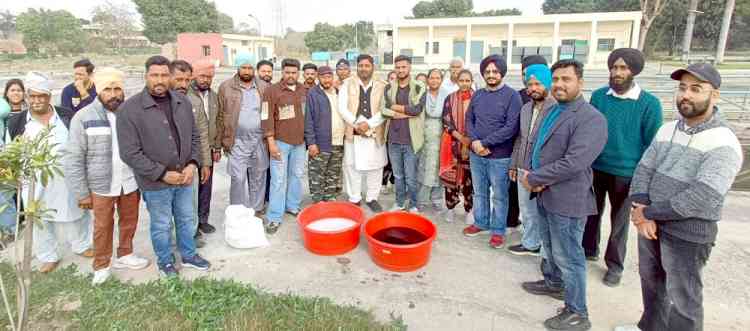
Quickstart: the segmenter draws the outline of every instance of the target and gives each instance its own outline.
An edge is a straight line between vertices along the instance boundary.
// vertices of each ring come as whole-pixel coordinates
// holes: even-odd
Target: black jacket
[[[7,125],[7,129],[12,141],[16,137],[23,134],[25,130],[25,126],[27,122],[27,115],[29,110],[25,110],[16,115],[8,118]],[[65,126],[69,129],[71,120],[74,114],[74,112],[70,109],[59,106],[54,106],[54,111],[56,111],[58,116],[62,121]]]

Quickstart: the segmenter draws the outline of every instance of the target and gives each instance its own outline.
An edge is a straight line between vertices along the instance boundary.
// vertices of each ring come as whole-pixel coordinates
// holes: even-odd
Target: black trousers
[[[642,296],[644,310],[638,325],[642,331],[703,331],[703,318],[704,320],[702,270],[706,264],[711,252],[713,244],[692,243],[667,234],[662,231],[657,231],[657,240],[649,240],[639,236],[638,240],[639,260],[639,272],[641,280]]]
[[[200,223],[207,224],[209,220],[211,197],[212,199],[212,184],[214,172],[212,167],[210,167],[210,176],[208,180],[205,184],[199,183],[198,192],[198,214]]]
[[[617,176],[594,170],[593,175],[593,187],[596,198],[597,214],[588,217],[582,242],[586,256],[598,256],[600,238],[601,220],[605,205],[605,196],[608,196],[611,207],[610,215],[611,225],[611,230],[607,244],[604,259],[609,271],[619,274],[623,271],[626,254],[630,212],[630,204],[628,198],[631,178]]]
[[[521,224],[519,218],[520,212],[518,198],[518,194],[517,183],[513,181],[510,181],[509,190],[508,211],[506,225],[509,228],[514,228]]]

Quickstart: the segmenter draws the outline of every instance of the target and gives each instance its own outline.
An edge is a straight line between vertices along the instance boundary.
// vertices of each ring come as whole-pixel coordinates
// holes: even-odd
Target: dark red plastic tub
[[[366,222],[364,229],[365,235],[368,243],[369,253],[374,263],[385,269],[398,272],[407,272],[416,270],[422,267],[428,263],[431,253],[432,243],[436,237],[437,233],[436,226],[428,219],[420,215],[404,212],[387,212],[378,214]],[[379,231],[390,227],[407,227],[418,231],[425,235],[427,239],[419,243],[408,245],[395,245],[383,242],[373,238],[373,235]]]
[[[361,226],[364,221],[364,213],[359,207],[351,203],[345,202],[320,202],[305,208],[298,216],[297,221],[299,225],[305,247],[311,252],[320,255],[324,255],[328,256],[345,254],[355,248],[359,243]],[[312,230],[307,228],[307,224],[324,218],[345,218],[350,219],[357,223],[357,226],[344,230],[332,232],[324,232]]]

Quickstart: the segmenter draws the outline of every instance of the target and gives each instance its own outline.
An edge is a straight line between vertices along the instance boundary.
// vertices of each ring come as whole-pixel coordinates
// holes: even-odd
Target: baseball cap
[[[715,89],[719,89],[721,84],[721,77],[719,73],[711,64],[703,62],[691,64],[686,68],[675,70],[671,75],[672,80],[680,80],[682,76],[686,73],[688,73],[694,76],[701,81],[706,82],[712,85]]]

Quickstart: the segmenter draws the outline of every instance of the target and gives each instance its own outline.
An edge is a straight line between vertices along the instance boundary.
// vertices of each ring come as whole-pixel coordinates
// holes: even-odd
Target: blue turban
[[[544,85],[547,90],[551,91],[552,77],[549,67],[543,64],[533,64],[526,68],[525,76],[525,80],[528,82],[532,77],[536,79]]]
[[[492,54],[482,60],[480,64],[480,73],[483,77],[486,68],[490,63],[494,63],[500,72],[502,77],[505,77],[507,72],[507,64],[505,59],[501,56],[496,54]]]
[[[246,64],[254,65],[254,55],[253,55],[248,52],[239,52],[235,57],[234,65],[235,67],[239,67],[243,65],[248,65]]]

